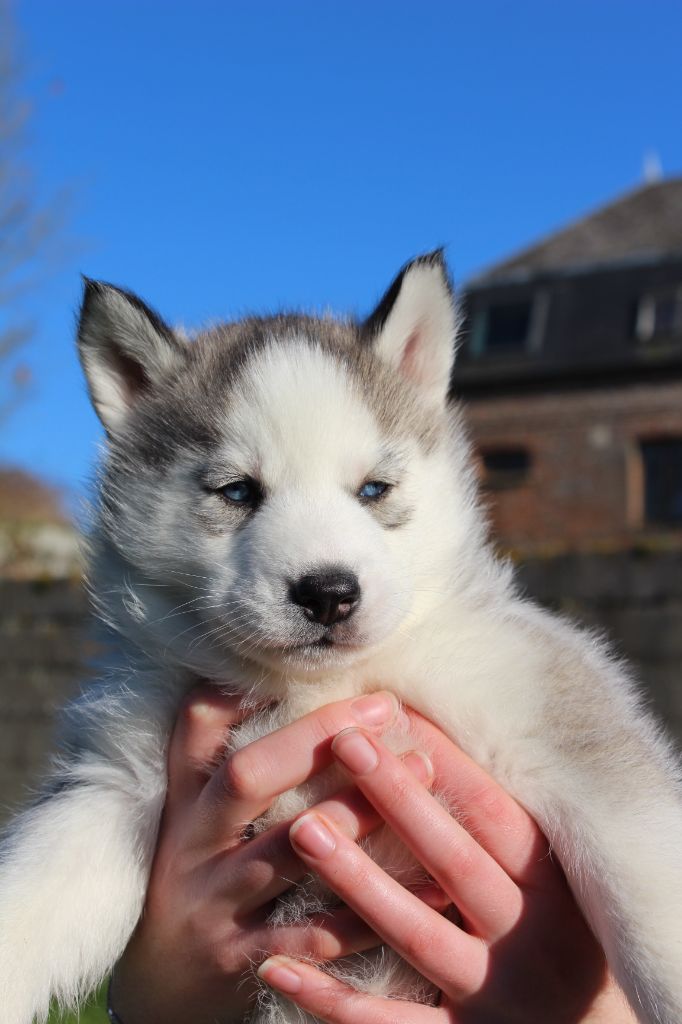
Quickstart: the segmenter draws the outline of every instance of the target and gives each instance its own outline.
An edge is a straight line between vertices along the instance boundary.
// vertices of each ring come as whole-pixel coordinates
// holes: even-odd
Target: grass
[[[94,997],[75,1014],[71,1013],[61,1014],[55,1007],[48,1018],[48,1024],[107,1024],[107,1017],[105,1007],[106,986],[104,986],[98,994]]]

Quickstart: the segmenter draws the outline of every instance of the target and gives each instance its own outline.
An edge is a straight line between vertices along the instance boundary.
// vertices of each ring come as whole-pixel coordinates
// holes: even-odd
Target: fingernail
[[[430,781],[434,775],[434,771],[432,763],[428,756],[424,752],[412,750],[402,756],[403,763],[415,777],[424,782]]]
[[[370,773],[378,765],[379,755],[366,736],[356,729],[351,728],[343,731],[336,736],[332,743],[332,749],[336,757],[354,774],[363,775]]]
[[[302,984],[302,978],[288,965],[297,963],[287,957],[278,956],[267,959],[258,969],[257,974],[270,985],[286,993],[293,994],[301,990]]]
[[[193,719],[207,719],[215,714],[215,709],[208,703],[202,701],[200,702],[193,702],[186,705],[187,712]]]
[[[350,707],[351,713],[359,723],[368,726],[380,726],[393,721],[397,716],[399,709],[399,702],[395,696],[387,692],[380,692],[363,697],[353,702]]]
[[[291,841],[305,853],[317,859],[326,859],[332,854],[336,847],[334,836],[321,819],[316,814],[306,814],[295,822],[291,828],[289,833]]]

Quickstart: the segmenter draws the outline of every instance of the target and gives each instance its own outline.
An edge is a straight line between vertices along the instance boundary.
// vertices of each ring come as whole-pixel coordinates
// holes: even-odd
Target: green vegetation
[[[48,1018],[48,1024],[107,1024],[107,1017],[105,1009],[105,1000],[106,986],[77,1013],[60,1014],[55,1008]]]

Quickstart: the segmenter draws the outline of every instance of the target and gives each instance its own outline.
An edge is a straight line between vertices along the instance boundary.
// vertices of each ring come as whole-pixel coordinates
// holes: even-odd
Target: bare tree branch
[[[0,0],[0,363],[5,367],[0,374],[0,423],[10,415],[26,392],[31,375],[27,367],[13,367],[9,360],[19,347],[28,343],[35,332],[35,324],[22,310],[21,301],[36,288],[47,272],[59,259],[61,230],[66,220],[67,192],[60,192],[44,205],[37,201],[33,174],[27,162],[27,131],[33,108],[21,92],[24,83],[15,26],[8,0]]]

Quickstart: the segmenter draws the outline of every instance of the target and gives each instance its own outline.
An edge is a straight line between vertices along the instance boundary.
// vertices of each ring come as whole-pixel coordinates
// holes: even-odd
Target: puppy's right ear
[[[440,408],[446,405],[455,353],[458,319],[453,290],[442,250],[437,250],[414,259],[403,267],[373,313],[361,328],[364,338],[368,340],[376,354],[412,384],[427,402]]]
[[[187,345],[177,337],[166,323],[134,294],[105,283],[84,278],[84,292],[77,332],[78,349],[93,404],[108,434],[115,435],[122,427],[132,407],[162,380],[183,364]]]

